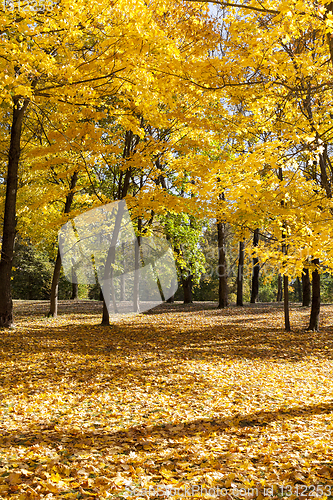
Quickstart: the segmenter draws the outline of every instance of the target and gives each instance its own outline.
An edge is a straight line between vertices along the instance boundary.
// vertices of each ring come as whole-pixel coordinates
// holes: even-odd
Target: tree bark
[[[8,159],[4,216],[2,239],[2,244],[0,266],[0,327],[11,327],[13,324],[13,306],[11,290],[11,279],[14,251],[14,246],[16,222],[16,205],[18,182],[18,169],[21,151],[20,144],[23,118],[26,110],[29,103],[29,99],[24,99],[23,104],[19,98],[15,98],[14,102]]]
[[[302,306],[306,307],[310,306],[311,298],[311,289],[309,273],[309,269],[307,268],[303,268],[302,281]]]
[[[243,306],[243,279],[244,257],[244,241],[240,241],[239,244],[239,257],[238,262],[237,283],[237,306]]]
[[[58,247],[58,251],[54,269],[52,280],[50,300],[50,308],[47,317],[57,317],[58,307],[58,286],[61,268],[61,258],[59,249]],[[67,194],[64,211],[65,214],[69,213],[70,211],[74,196],[74,191],[78,178],[78,172],[74,172],[71,180],[69,193]]]
[[[193,285],[192,276],[193,275],[189,274],[185,277],[182,276],[182,283],[184,295],[184,304],[194,303],[193,302],[193,298],[192,289]]]
[[[113,265],[115,263],[116,245],[120,229],[125,206],[125,202],[121,200],[118,204],[118,208],[116,216],[115,223],[112,236],[108,254],[106,261],[103,278],[104,282],[103,287],[103,293],[104,297],[103,304],[103,313],[101,325],[106,326],[110,326],[109,315],[108,309],[106,303],[106,299],[109,303],[110,297],[110,291],[115,313],[119,312],[118,311],[115,296],[113,277],[114,272]]]
[[[312,263],[317,267],[312,271],[312,298],[311,307],[310,320],[308,330],[314,331],[318,331],[319,329],[320,302],[320,275],[318,271],[319,259],[313,259]]]
[[[72,284],[72,291],[71,300],[77,300],[78,298],[78,284],[74,282]]]
[[[296,280],[295,292],[297,302],[302,302],[302,291],[301,282],[299,277],[297,277]]]
[[[251,294],[251,298],[250,303],[254,303],[258,301],[259,289],[259,270],[260,272],[259,264],[259,260],[257,257],[253,257],[253,264],[252,281]],[[254,230],[253,243],[253,247],[257,247],[259,243],[259,228],[258,228]]]
[[[60,274],[61,266],[61,257],[59,248],[58,247],[58,251],[55,264],[53,273],[51,289],[50,304],[50,309],[48,315],[48,316],[57,317],[58,311],[58,286]]]
[[[291,329],[290,325],[289,308],[289,293],[288,280],[288,276],[284,275],[283,277],[284,293],[284,312],[285,326],[285,330],[289,332]]]
[[[226,258],[225,245],[226,236],[225,231],[225,223],[221,222],[217,222],[218,238],[218,264],[219,286],[219,301],[218,308],[224,308],[228,306],[228,297],[227,274]]]
[[[278,283],[277,298],[277,302],[281,302],[282,300],[283,292],[282,281],[282,277],[280,273],[278,275]]]

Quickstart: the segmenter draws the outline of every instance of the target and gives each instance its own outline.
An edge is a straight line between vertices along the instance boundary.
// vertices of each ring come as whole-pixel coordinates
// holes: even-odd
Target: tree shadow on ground
[[[333,413],[333,400],[326,403],[297,406],[290,408],[279,408],[273,411],[260,411],[247,414],[239,414],[235,417],[207,419],[203,418],[179,423],[171,423],[159,425],[142,425],[131,426],[114,432],[100,428],[89,430],[68,429],[64,428],[60,430],[55,423],[43,425],[34,424],[34,431],[9,430],[3,431],[0,435],[0,447],[23,446],[31,446],[40,442],[52,444],[66,443],[73,441],[72,445],[78,449],[86,449],[88,444],[98,448],[112,442],[117,444],[121,449],[119,453],[129,452],[130,444],[133,448],[147,445],[146,439],[149,435],[152,439],[149,443],[154,449],[165,446],[165,439],[181,440],[201,433],[208,435],[212,433],[218,434],[233,429],[250,429],[266,427],[275,422],[289,421],[296,418],[304,418],[316,415],[328,415]]]
[[[109,328],[98,325],[84,324],[53,325],[51,321],[44,325],[40,322],[30,323],[27,327],[13,331],[9,330],[0,337],[0,361],[20,359],[20,366],[13,372],[11,365],[3,366],[0,375],[0,382],[6,387],[15,386],[25,387],[37,380],[41,381],[51,379],[54,384],[59,383],[65,378],[76,384],[85,383],[89,377],[94,380],[101,374],[108,377],[104,383],[115,383],[120,375],[124,379],[130,375],[132,383],[140,384],[147,378],[154,378],[155,373],[167,368],[178,375],[177,384],[185,390],[191,380],[191,375],[186,372],[186,362],[191,361],[223,362],[230,360],[256,360],[281,363],[288,362],[297,362],[313,355],[327,359],[333,359],[333,340],[330,327],[323,327],[321,332],[314,334],[299,327],[292,334],[276,328],[276,312],[274,308],[262,318],[260,310],[251,309],[246,315],[243,308],[234,308],[234,310],[221,312],[221,321],[209,324],[212,309],[200,309],[201,318],[208,321],[200,326],[189,318],[182,322],[182,318],[176,318],[174,326],[163,317],[152,314],[141,315],[138,321],[125,322],[119,319]],[[24,359],[28,355],[37,357],[38,362],[34,364]],[[169,307],[159,306],[165,311],[169,312]],[[196,379],[200,380],[201,375],[196,373]],[[243,322],[244,317],[249,318],[249,322]],[[183,361],[182,373],[178,373]]]

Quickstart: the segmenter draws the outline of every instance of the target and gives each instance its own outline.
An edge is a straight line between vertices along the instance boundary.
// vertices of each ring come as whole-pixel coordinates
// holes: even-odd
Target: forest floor
[[[58,319],[46,319],[47,303],[15,301],[16,328],[0,331],[0,498],[27,499],[187,498],[268,498],[333,498],[333,305],[322,305],[321,332],[306,332],[310,310],[294,304],[291,309],[292,333],[283,332],[283,311],[281,305],[261,305],[217,310],[213,303],[197,303],[189,306],[166,304],[141,315],[112,318],[112,327],[100,327],[101,304],[87,301],[61,302]]]

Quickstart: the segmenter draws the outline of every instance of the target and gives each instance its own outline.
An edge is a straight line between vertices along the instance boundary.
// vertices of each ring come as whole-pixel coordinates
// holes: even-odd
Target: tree
[[[251,186],[250,174],[254,173],[260,187],[265,185],[257,176],[258,172],[277,174],[282,167],[285,177],[274,189],[276,196],[270,196],[266,185],[265,194],[259,189],[266,206],[262,205],[258,198],[249,205],[262,212],[262,232],[267,231],[272,241],[270,259],[277,259],[285,277],[285,286],[288,278],[300,276],[308,258],[315,264],[310,325],[318,325],[320,302],[320,271],[325,264],[332,269],[330,240],[332,213],[330,202],[332,194],[331,175],[332,127],[330,79],[333,45],[331,34],[332,3],[320,4],[313,2],[304,3],[277,1],[274,9],[245,4],[238,4],[216,1],[224,8],[223,15],[224,26],[221,57],[215,59],[209,81],[201,74],[193,83],[220,92],[220,100],[228,110],[225,121],[234,140],[234,170],[245,174],[240,184],[235,176],[235,194],[242,192],[242,185]],[[254,210],[248,210],[246,222],[249,226],[258,217]],[[288,248],[288,257],[284,251],[279,252],[277,244]],[[283,236],[278,236],[278,226],[284,224]],[[231,203],[238,203],[236,197],[227,193]],[[238,223],[244,225],[245,220],[243,216]],[[277,200],[283,203],[279,211]],[[299,186],[293,181],[296,176]]]
[[[50,308],[48,316],[57,317],[58,303],[58,286],[61,268],[61,258],[59,248],[58,250],[54,268],[52,280],[50,299]],[[64,214],[68,214],[70,212],[75,192],[74,191],[78,178],[78,172],[74,172],[70,184],[69,191],[67,195],[66,200],[64,211]]]
[[[121,1],[112,6],[80,1],[70,5],[60,2],[40,11],[23,11],[19,14],[14,11],[3,11],[1,15],[2,33],[2,71],[5,76],[1,88],[5,113],[12,112],[12,122],[6,181],[7,190],[4,214],[0,277],[2,284],[0,299],[0,326],[9,326],[13,323],[10,284],[16,216],[16,203],[22,129],[30,109],[40,112],[47,106],[52,110],[56,104],[56,113],[63,116],[62,124],[57,132],[73,139],[75,132],[66,126],[67,118],[70,123],[74,111],[76,123],[83,123],[90,150],[85,160],[96,166],[100,141],[94,139],[103,134],[98,123],[107,114],[117,117],[118,124],[133,134],[141,134],[135,115],[140,108],[156,120],[162,115],[158,112],[167,104],[173,114],[180,103],[172,102],[180,81],[167,73],[172,66],[181,67],[185,62],[195,68],[195,62],[206,51],[208,35],[213,32],[207,17],[207,9],[173,2],[167,4],[155,3],[133,2],[133,10],[128,4]],[[165,64],[165,54],[170,54],[169,68]],[[181,24],[173,22],[177,18]]]

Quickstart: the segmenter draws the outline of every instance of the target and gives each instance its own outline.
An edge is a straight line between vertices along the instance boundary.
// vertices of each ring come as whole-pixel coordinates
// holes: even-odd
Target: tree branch
[[[281,12],[277,10],[276,10],[261,8],[246,5],[242,4],[237,4],[216,0],[189,0],[187,1],[193,2],[212,3],[223,6],[224,7],[234,7],[243,8],[255,11],[267,13],[278,14]]]

